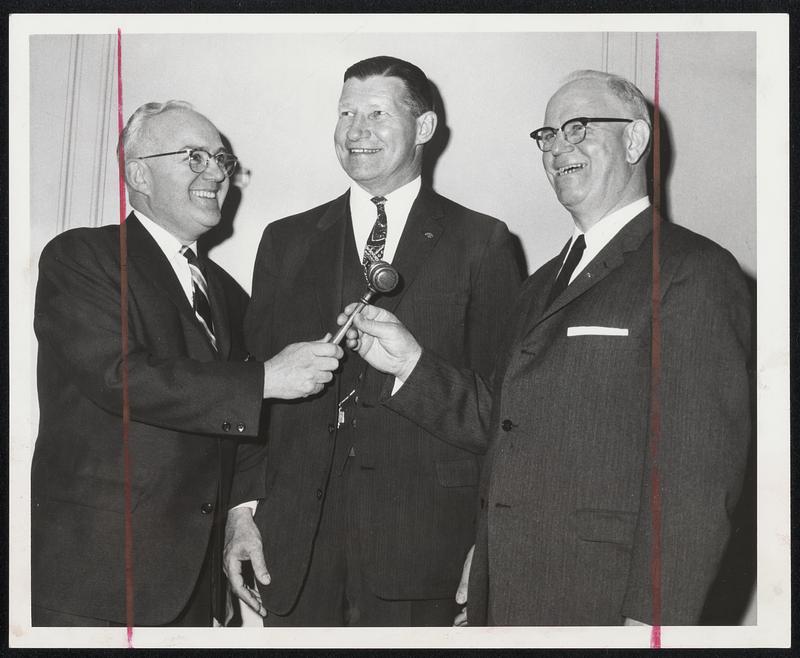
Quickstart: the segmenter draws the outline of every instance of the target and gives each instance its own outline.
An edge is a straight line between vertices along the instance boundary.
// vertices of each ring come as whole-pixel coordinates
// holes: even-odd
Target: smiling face
[[[131,160],[125,168],[129,184],[137,193],[143,212],[185,244],[193,242],[220,222],[221,207],[230,184],[224,173],[212,158],[204,172],[197,174],[190,169],[187,155],[179,154],[143,160]],[[173,109],[154,116],[142,127],[145,132],[142,148],[148,151],[144,155],[175,151],[186,148],[204,149],[212,155],[225,150],[218,131],[204,116],[187,109]]]
[[[569,210],[578,225],[585,230],[611,212],[638,199],[647,192],[640,161],[641,153],[632,148],[631,137],[632,124],[599,122],[587,124],[585,140],[577,144],[568,143],[559,130],[551,151],[541,154],[546,174],[561,204]],[[577,117],[603,117],[634,118],[625,103],[611,92],[603,80],[579,79],[563,86],[551,99],[547,106],[544,125],[559,128],[564,122]]]
[[[436,115],[429,111],[416,118],[404,100],[407,94],[404,82],[398,77],[372,76],[362,80],[353,77],[345,81],[339,103],[339,116],[334,137],[337,157],[348,176],[371,194],[384,196],[420,176],[422,162],[422,145],[432,137],[436,124]]]

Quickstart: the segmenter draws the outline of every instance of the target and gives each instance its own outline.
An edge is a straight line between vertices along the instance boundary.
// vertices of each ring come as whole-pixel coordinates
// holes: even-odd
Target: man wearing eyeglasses
[[[384,404],[450,442],[489,440],[479,499],[480,517],[474,552],[457,595],[470,625],[606,625],[627,624],[696,625],[730,533],[729,518],[740,491],[750,434],[747,359],[750,346],[750,302],[742,273],[732,255],[708,239],[660,219],[647,196],[646,158],[651,139],[651,121],[641,92],[627,80],[604,73],[584,71],[574,73],[547,103],[545,126],[531,133],[541,151],[546,176],[574,222],[573,235],[560,254],[535,272],[523,286],[491,381],[454,367],[415,340],[387,311],[369,306],[355,321],[360,338],[351,330],[348,343],[373,365],[404,383]]]
[[[32,469],[32,621],[35,626],[94,626],[133,625],[208,626],[225,618],[221,544],[237,439],[257,436],[263,398],[295,399],[318,393],[331,378],[342,349],[319,341],[290,345],[264,364],[248,357],[243,348],[242,321],[248,297],[225,271],[197,253],[197,239],[216,226],[237,158],[225,151],[216,127],[184,102],[143,104],[131,117],[119,141],[132,212],[122,225],[77,229],[58,235],[41,255],[34,324],[39,343],[38,380],[41,416]]]

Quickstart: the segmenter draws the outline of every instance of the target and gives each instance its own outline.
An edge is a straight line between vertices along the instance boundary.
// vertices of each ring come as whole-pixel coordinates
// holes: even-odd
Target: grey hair
[[[645,120],[649,126],[653,127],[646,99],[640,90],[631,82],[620,76],[595,70],[578,70],[569,74],[566,79],[565,84],[580,80],[598,80],[604,82],[612,93],[624,103],[632,111],[633,118]]]
[[[177,100],[170,100],[163,103],[151,102],[141,105],[130,117],[120,135],[117,147],[117,153],[118,157],[122,155],[126,157],[135,154],[143,136],[143,128],[147,121],[158,115],[168,111],[182,109],[195,111],[193,106],[188,102]]]

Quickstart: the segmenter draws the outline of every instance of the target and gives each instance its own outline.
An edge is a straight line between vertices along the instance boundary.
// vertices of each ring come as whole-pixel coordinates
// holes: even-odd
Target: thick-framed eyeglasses
[[[213,155],[202,149],[195,149],[187,148],[181,150],[137,157],[137,159],[146,159],[174,155],[183,154],[187,156],[189,166],[192,172],[199,174],[204,172],[207,168],[211,159],[215,161],[217,165],[224,173],[227,178],[233,175],[238,163],[238,159],[234,156],[225,152],[221,152]]]
[[[530,133],[530,137],[534,139],[541,151],[546,152],[551,151],[555,142],[558,131],[561,131],[566,141],[571,144],[577,144],[583,141],[586,136],[586,127],[588,123],[599,122],[618,122],[631,123],[633,119],[602,117],[576,117],[565,122],[560,128],[542,127]]]

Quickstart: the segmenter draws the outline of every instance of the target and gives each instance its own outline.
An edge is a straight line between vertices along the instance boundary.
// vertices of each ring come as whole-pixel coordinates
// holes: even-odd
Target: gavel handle
[[[329,339],[328,342],[338,345],[341,341],[352,324],[355,315],[359,313],[370,301],[377,293],[371,289],[367,289],[360,299],[354,311],[350,314],[345,324],[341,326],[334,336]]]

